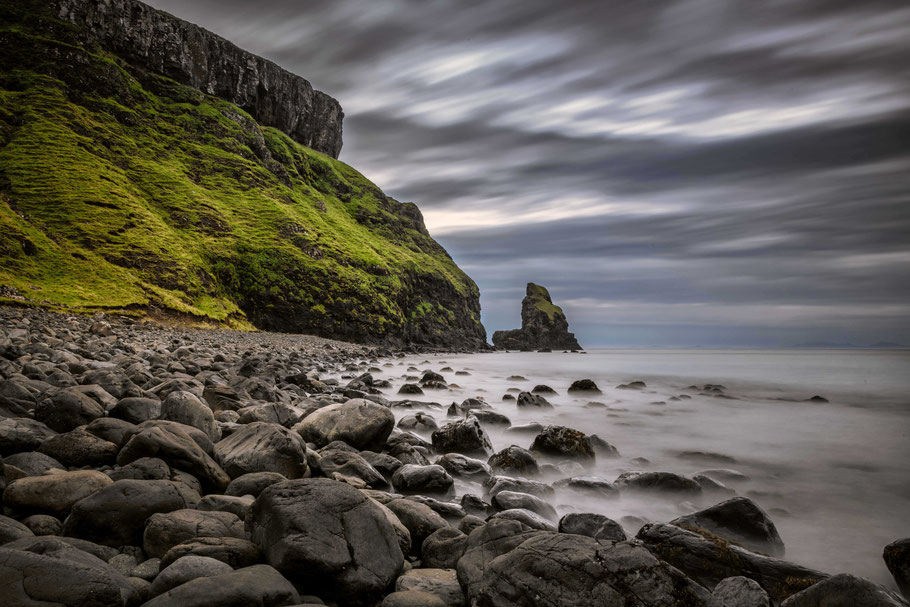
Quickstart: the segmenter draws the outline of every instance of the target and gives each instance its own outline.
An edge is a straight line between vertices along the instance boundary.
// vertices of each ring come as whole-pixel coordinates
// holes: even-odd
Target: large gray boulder
[[[226,537],[245,538],[243,521],[235,514],[221,511],[203,511],[192,509],[181,509],[170,512],[153,514],[147,519],[143,536],[143,548],[148,556],[161,558],[173,547],[183,542],[201,537]]]
[[[64,535],[86,539],[106,546],[140,545],[145,522],[152,514],[194,507],[201,498],[198,493],[182,483],[163,480],[152,481],[120,480],[99,490],[76,503],[64,523]]]
[[[44,440],[36,450],[57,460],[66,466],[75,467],[94,467],[112,464],[115,460],[118,450],[118,445],[89,433],[83,426],[68,432],[52,436]]]
[[[717,537],[711,539],[668,523],[645,524],[636,536],[652,553],[679,569],[704,586],[712,588],[725,578],[736,576],[748,577],[759,583],[775,604],[829,576],[823,573],[783,560],[752,552]]]
[[[890,543],[884,548],[883,557],[887,567],[893,576],[899,588],[905,597],[910,598],[910,538],[906,538]]]
[[[757,504],[745,497],[736,497],[710,507],[670,521],[673,525],[708,536],[714,535],[753,551],[776,557],[782,557],[785,551],[783,542],[772,520]]]
[[[192,555],[209,557],[223,562],[236,569],[251,566],[262,562],[262,554],[258,547],[249,540],[232,537],[198,537],[181,543],[173,547],[161,558],[160,565],[162,569],[167,567],[180,558]]]
[[[300,604],[300,596],[292,584],[270,565],[255,565],[224,574],[207,577],[197,577],[162,594],[145,603],[142,607],[279,607]]]
[[[0,417],[0,456],[4,457],[18,453],[36,450],[44,440],[57,433],[42,423],[29,418],[18,418]]]
[[[85,394],[73,388],[69,388],[55,391],[39,401],[34,409],[34,418],[57,432],[67,432],[103,416],[105,412],[103,407]]]
[[[494,559],[512,550],[530,538],[549,533],[545,531],[535,530],[515,520],[501,519],[492,521],[471,531],[465,544],[464,554],[458,559],[456,568],[459,581],[469,598],[477,597],[485,571]]]
[[[408,531],[412,542],[412,547],[415,553],[419,552],[425,539],[438,530],[449,527],[447,521],[439,514],[426,505],[412,500],[399,498],[389,501],[385,506],[395,515]]]
[[[203,431],[213,443],[219,442],[221,436],[221,432],[214,419],[213,411],[191,392],[181,390],[172,392],[166,396],[161,405],[160,418],[194,427]]]
[[[337,440],[343,441],[358,450],[366,450],[381,451],[394,426],[395,421],[391,409],[365,399],[353,399],[344,403],[340,403],[321,408],[310,414],[294,427],[306,441],[315,443],[319,448]]]
[[[327,478],[332,478],[336,474],[346,477],[362,480],[368,487],[375,489],[388,489],[388,482],[382,474],[376,469],[363,457],[359,454],[344,450],[331,448],[320,452],[319,467]]]
[[[195,555],[189,555],[180,558],[164,569],[155,577],[150,589],[150,595],[154,597],[194,579],[201,577],[211,577],[233,572],[232,566],[213,558]]]
[[[112,483],[112,479],[102,472],[91,470],[80,470],[78,471],[58,471],[40,476],[25,477],[12,482],[3,493],[3,503],[12,509],[22,512],[36,512],[58,514],[66,514],[75,503]]]
[[[567,533],[587,536],[602,541],[623,541],[627,539],[625,532],[620,524],[603,515],[592,513],[570,513],[565,515],[559,520],[558,529],[559,533]]]
[[[123,466],[141,458],[150,457],[159,458],[171,466],[194,475],[209,490],[223,491],[231,480],[223,469],[187,434],[178,427],[149,426],[141,429],[127,441],[117,456],[117,463]]]
[[[0,602],[6,607],[107,607],[128,605],[134,601],[135,591],[126,578],[110,565],[96,557],[56,538],[36,538],[26,549],[13,549],[0,547]]]
[[[563,426],[551,425],[545,427],[535,438],[531,447],[531,451],[535,451],[545,455],[562,458],[571,458],[591,461],[595,459],[595,452],[588,436],[581,431]]]
[[[254,422],[243,427],[222,440],[215,445],[215,459],[232,478],[251,472],[277,472],[289,479],[300,478],[307,472],[307,464],[305,454],[306,447],[300,435],[280,425],[272,423]]]
[[[392,483],[396,491],[403,494],[418,494],[422,495],[435,494],[447,494],[453,490],[454,480],[441,465],[425,465],[405,464],[396,471],[392,478]]]
[[[770,607],[770,600],[767,594],[758,583],[751,579],[740,576],[726,578],[716,585],[712,592],[708,607]]]
[[[634,542],[605,544],[588,537],[569,534],[546,534],[526,540],[514,549],[494,559],[486,568],[472,598],[485,607],[538,607],[542,605],[596,605],[600,607],[623,607],[634,605],[653,607],[706,606],[710,595],[705,589]]]
[[[701,494],[703,488],[695,481],[673,472],[654,471],[656,472],[629,472],[621,474],[614,482],[614,486],[622,491],[638,493],[654,493],[670,495],[680,497],[693,497]]]
[[[819,582],[789,597],[781,603],[780,607],[906,607],[908,603],[894,593],[870,581],[847,574],[839,574]]]
[[[488,457],[493,453],[492,443],[479,422],[475,417],[470,416],[465,419],[449,423],[435,431],[431,435],[432,445],[436,451],[443,454],[453,452],[469,455],[477,455]]]
[[[327,479],[299,479],[276,484],[267,488],[259,495],[247,520],[253,541],[264,551],[267,562],[296,583],[311,590],[315,594],[349,605],[373,605],[402,570],[404,559],[395,530],[378,504],[350,485]]]

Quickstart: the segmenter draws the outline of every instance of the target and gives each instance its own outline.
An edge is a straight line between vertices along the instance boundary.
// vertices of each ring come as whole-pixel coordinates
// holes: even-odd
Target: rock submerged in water
[[[553,304],[549,293],[545,287],[528,282],[526,289],[526,295],[522,302],[522,309],[521,313],[522,325],[520,329],[493,332],[492,343],[495,348],[527,351],[544,350],[582,350],[574,335],[568,331],[568,322],[561,308]]]

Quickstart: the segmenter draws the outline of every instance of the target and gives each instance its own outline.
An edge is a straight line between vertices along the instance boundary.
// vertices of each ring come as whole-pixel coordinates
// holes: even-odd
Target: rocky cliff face
[[[176,316],[185,321],[313,334],[362,342],[474,349],[486,347],[477,287],[427,231],[417,206],[391,199],[356,170],[332,157],[340,145],[340,110],[301,80],[199,29],[130,0],[19,0],[0,3],[0,304],[39,305],[67,311],[105,311],[137,315]],[[307,100],[335,107],[337,120],[320,120],[318,111],[300,113]]]
[[[495,347],[503,349],[513,349],[525,351],[547,349],[559,349],[578,350],[582,349],[575,338],[574,334],[568,331],[568,322],[561,308],[553,304],[550,295],[545,287],[529,282],[526,289],[526,296],[522,301],[522,328],[493,333],[492,341]]]
[[[335,99],[313,88],[308,81],[283,69],[274,63],[245,51],[228,41],[202,28],[135,0],[50,0],[57,16],[78,26],[81,34],[132,64],[238,105],[263,125],[277,128],[303,145],[337,158],[342,146],[342,108]]]

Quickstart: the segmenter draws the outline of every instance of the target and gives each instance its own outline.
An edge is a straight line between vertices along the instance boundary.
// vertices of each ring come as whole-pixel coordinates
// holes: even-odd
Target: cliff
[[[320,99],[305,82],[196,28],[131,1],[0,2],[0,303],[46,306],[55,309],[177,316],[188,321],[314,334],[360,342],[476,348],[485,346],[477,287],[428,234],[417,206],[392,200],[356,170],[331,156],[337,147],[328,146],[325,153],[299,143],[308,136],[302,121],[280,128],[269,117],[300,115],[295,94]],[[180,35],[208,39],[182,54],[166,59],[168,44],[182,45]],[[219,47],[248,72],[220,77]],[[311,128],[315,140],[320,132],[340,134],[340,108],[325,124]],[[240,100],[273,76],[266,86],[270,91],[242,107],[226,99]],[[218,87],[230,87],[231,77],[244,84],[231,95]],[[284,114],[273,81],[289,98]],[[141,39],[156,50],[143,55]],[[116,31],[124,31],[129,39],[118,42]]]
[[[561,308],[553,304],[549,293],[545,287],[528,282],[525,297],[522,301],[522,309],[521,313],[522,327],[518,329],[494,332],[492,339],[494,346],[501,349],[532,350],[557,349],[578,350],[582,349],[575,338],[574,334],[569,332],[567,319]]]
[[[274,63],[245,51],[213,33],[135,0],[51,0],[49,4],[57,16],[76,25],[81,42],[94,41],[132,66],[166,77],[237,105],[263,125],[278,128],[298,143],[337,158],[342,146],[342,108],[335,99],[313,88],[308,81],[283,69]]]

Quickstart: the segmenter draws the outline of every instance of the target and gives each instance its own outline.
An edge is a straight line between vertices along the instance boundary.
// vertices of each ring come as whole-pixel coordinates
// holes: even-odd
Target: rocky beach
[[[4,513],[0,520],[0,581],[5,605],[350,605],[354,606],[657,605],[751,606],[905,605],[897,590],[848,574],[820,571],[786,559],[786,546],[770,514],[755,499],[735,493],[735,471],[721,469],[691,476],[647,467],[606,479],[591,473],[595,464],[620,457],[615,445],[582,429],[556,425],[513,425],[508,417],[527,410],[543,420],[558,398],[548,386],[529,387],[504,400],[483,394],[470,370],[443,365],[443,354],[412,364],[421,356],[296,335],[171,327],[120,317],[84,317],[0,308],[0,445]],[[673,505],[683,514],[659,521],[626,515],[616,520],[596,511],[625,497]],[[906,539],[881,548],[897,584],[906,591],[908,552]],[[599,387],[579,380],[568,393],[595,400]],[[449,395],[464,391],[480,396],[449,403]],[[710,461],[713,455],[694,452],[691,457]]]

